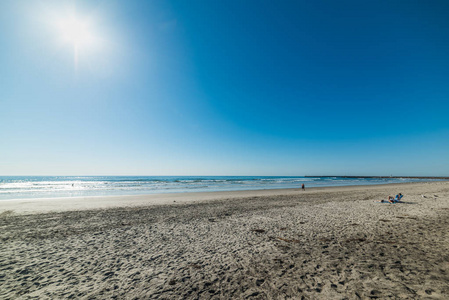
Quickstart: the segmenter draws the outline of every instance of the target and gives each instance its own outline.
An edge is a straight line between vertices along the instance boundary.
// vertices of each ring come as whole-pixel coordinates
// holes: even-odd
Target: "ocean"
[[[230,191],[245,190],[277,189],[290,188],[300,188],[302,183],[307,187],[342,186],[359,185],[367,185],[432,181],[428,179],[396,178],[359,178],[325,177],[277,176],[14,176],[10,177],[0,176],[0,200],[65,197],[105,196],[114,195],[129,195],[190,192]]]

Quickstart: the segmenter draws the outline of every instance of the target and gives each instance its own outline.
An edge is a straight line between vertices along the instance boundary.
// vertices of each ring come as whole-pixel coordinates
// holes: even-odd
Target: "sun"
[[[93,36],[88,22],[84,20],[74,17],[68,17],[70,18],[63,19],[58,22],[58,26],[64,40],[65,41],[72,44],[77,49],[91,45],[93,41]]]
[[[73,49],[74,65],[75,70],[79,69],[78,68],[79,62],[81,56],[85,57],[95,49],[98,45],[98,39],[95,35],[93,31],[92,20],[88,18],[82,18],[74,14],[72,14],[65,17],[61,17],[57,19],[56,23],[56,27],[59,33],[61,39],[64,43],[68,45]]]

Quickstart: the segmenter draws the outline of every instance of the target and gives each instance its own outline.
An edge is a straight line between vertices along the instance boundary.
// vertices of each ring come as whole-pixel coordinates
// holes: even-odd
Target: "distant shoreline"
[[[0,177],[0,200],[48,198],[105,196],[112,195],[116,196],[127,195],[203,192],[247,190],[255,190],[297,188],[304,184],[309,188],[314,187],[389,184],[411,182],[425,182],[445,180],[449,179],[425,179],[391,178],[385,177],[381,178],[369,177],[365,178],[353,177],[324,177],[316,178],[300,176],[286,176],[282,177],[276,176],[183,176],[140,176],[136,177],[126,176],[109,176],[79,177],[75,176],[47,177]]]
[[[90,210],[126,207],[138,207],[149,206],[189,204],[202,202],[237,199],[244,199],[258,197],[277,197],[281,196],[288,197],[295,196],[299,194],[306,195],[327,192],[325,193],[352,191],[380,191],[385,195],[390,194],[385,190],[391,190],[391,195],[400,191],[405,194],[405,190],[411,187],[424,187],[425,182],[405,182],[403,183],[396,183],[369,185],[333,186],[311,187],[307,187],[305,191],[301,191],[300,187],[295,188],[250,190],[226,191],[196,192],[165,193],[155,194],[119,195],[88,196],[68,197],[31,198],[0,200],[0,214],[6,211],[14,211],[15,214],[34,214],[54,212]]]
[[[331,178],[335,177],[340,178],[365,178],[363,179],[372,178],[377,178],[375,179],[384,178],[396,178],[415,179],[444,179],[449,180],[449,177],[440,177],[420,176],[350,176],[330,175],[325,175],[327,176],[318,175],[314,176],[306,175],[305,178],[311,178],[315,177],[324,178]]]

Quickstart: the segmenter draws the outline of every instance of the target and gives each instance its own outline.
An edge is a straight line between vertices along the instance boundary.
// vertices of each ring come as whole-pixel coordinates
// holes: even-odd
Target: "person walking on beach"
[[[302,190],[305,191],[305,186],[306,185],[302,184]]]

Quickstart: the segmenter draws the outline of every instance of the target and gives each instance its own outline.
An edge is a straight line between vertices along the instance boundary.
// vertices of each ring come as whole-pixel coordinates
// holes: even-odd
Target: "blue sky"
[[[0,2],[0,175],[327,175],[410,175],[449,176],[449,3],[445,1],[107,1],[7,1]],[[57,23],[74,17],[83,22],[91,39],[78,47],[76,60],[74,43]]]

